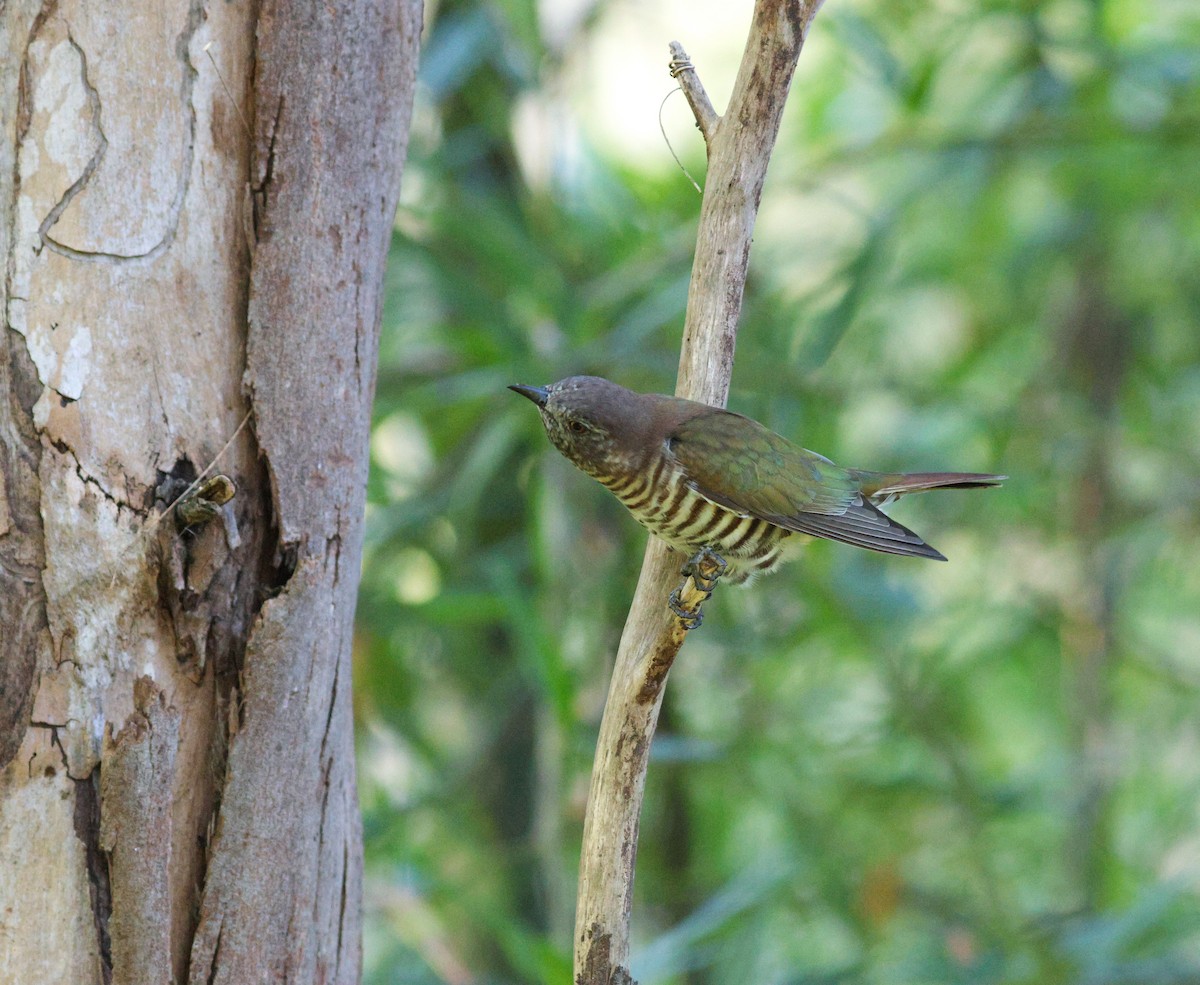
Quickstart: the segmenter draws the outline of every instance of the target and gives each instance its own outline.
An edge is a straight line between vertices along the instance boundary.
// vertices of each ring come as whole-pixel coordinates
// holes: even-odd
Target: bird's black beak
[[[548,389],[544,387],[538,387],[523,385],[510,385],[508,388],[518,393],[532,401],[540,408],[544,407],[547,401],[549,394]]]

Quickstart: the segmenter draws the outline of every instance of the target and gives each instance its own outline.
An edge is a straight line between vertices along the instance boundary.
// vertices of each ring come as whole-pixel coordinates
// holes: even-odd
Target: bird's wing
[[[832,515],[843,514],[859,495],[858,483],[849,472],[818,455],[802,449],[749,418],[726,411],[714,410],[686,421],[676,427],[668,438],[669,449],[683,466],[699,492],[723,506],[774,521],[802,512]]]
[[[863,496],[856,474],[792,443],[750,419],[727,411],[718,410],[689,419],[673,429],[667,441],[669,450],[682,465],[694,490],[712,502],[745,515],[752,515],[789,530],[887,553],[944,559],[942,555],[907,528],[887,517]]]

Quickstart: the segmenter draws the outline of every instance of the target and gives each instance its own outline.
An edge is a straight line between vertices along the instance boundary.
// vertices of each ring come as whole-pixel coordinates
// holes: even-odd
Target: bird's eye
[[[581,422],[577,420],[572,420],[567,423],[569,430],[577,434],[581,434],[587,432],[587,427]]]

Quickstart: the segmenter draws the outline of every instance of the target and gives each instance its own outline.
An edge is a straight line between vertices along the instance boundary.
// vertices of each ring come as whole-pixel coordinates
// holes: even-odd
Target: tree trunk
[[[349,650],[358,575],[381,286],[412,102],[421,14],[420,0],[357,4],[98,4],[14,2],[0,6],[0,217],[6,324],[0,355],[0,860],[0,981],[28,983],[357,982],[361,843],[354,777]],[[236,494],[215,520],[168,505],[210,466],[236,483]]]

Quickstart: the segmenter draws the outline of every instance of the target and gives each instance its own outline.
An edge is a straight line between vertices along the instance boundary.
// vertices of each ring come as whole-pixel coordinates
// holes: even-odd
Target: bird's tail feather
[[[901,495],[933,489],[948,488],[986,488],[1000,485],[1008,476],[982,473],[928,472],[916,473],[880,473],[858,470],[851,470],[860,482],[862,493],[871,501],[890,500]]]

